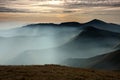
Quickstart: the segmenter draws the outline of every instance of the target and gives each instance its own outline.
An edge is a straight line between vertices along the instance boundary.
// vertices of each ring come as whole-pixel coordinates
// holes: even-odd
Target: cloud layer
[[[69,13],[78,11],[78,12],[82,10],[80,9],[91,7],[104,7],[108,8],[106,7],[113,8],[119,8],[120,6],[120,0],[0,0],[0,12],[29,12],[33,13],[42,12],[54,12],[58,13],[56,12],[61,13]]]
[[[92,19],[99,19],[114,23],[116,23],[120,24],[120,15],[119,17],[120,11],[120,0],[0,0],[0,21],[14,21],[31,22],[57,22],[55,23],[64,22],[76,21],[79,22],[84,22],[88,21]]]

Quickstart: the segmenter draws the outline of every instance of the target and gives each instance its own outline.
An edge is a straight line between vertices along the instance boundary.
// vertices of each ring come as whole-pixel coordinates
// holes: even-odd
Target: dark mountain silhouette
[[[120,25],[111,23],[108,23],[98,19],[93,19],[95,20],[92,20],[86,23],[80,24],[82,23],[76,22],[64,22],[59,24],[49,23],[42,23],[34,24],[30,24],[22,27],[42,27],[46,26],[59,27],[72,27],[83,28],[87,26],[93,26],[97,28],[110,31],[115,32],[119,32],[120,34]]]
[[[120,33],[117,33],[105,30],[99,29],[95,27],[91,26],[86,26],[83,31],[79,36],[90,37],[92,36],[93,38],[93,36],[97,38],[98,37],[111,37],[109,36],[113,37],[118,36],[120,37]]]
[[[71,47],[71,51],[72,50],[74,49],[72,48],[79,49],[83,48],[88,49],[92,47],[97,47],[97,46],[101,47],[105,46],[103,47],[109,47],[107,46],[111,47],[109,46],[113,47],[114,44],[115,46],[118,42],[120,38],[120,33],[111,32],[106,30],[98,29],[94,27],[90,26],[86,26],[88,27],[84,28],[84,30],[77,36],[69,42],[68,43],[64,45],[64,47],[69,48]]]
[[[59,26],[57,24],[51,23],[40,23],[36,24],[30,24],[22,27],[25,28],[30,27],[33,28],[38,27],[42,27],[49,26],[47,27],[51,26],[54,27],[55,26]]]
[[[81,27],[83,25],[77,22],[65,22],[58,25],[61,26],[63,26],[74,27],[72,26],[77,27]]]
[[[40,27],[50,26],[53,27],[81,27],[83,25],[77,22],[65,22],[63,23],[58,24],[50,23],[42,23],[34,24],[30,24],[22,27],[37,27],[35,26]]]
[[[120,25],[111,23],[108,23],[101,20],[95,19],[93,20],[92,20],[88,22],[83,24],[84,27],[89,26],[93,26],[97,28],[110,31],[115,32],[119,32],[120,34]]]
[[[103,21],[98,19],[94,19],[90,21],[85,24],[105,24],[107,23]]]

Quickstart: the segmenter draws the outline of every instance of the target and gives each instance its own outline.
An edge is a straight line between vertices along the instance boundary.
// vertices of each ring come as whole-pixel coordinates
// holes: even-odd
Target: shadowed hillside
[[[69,59],[65,61],[67,62],[64,62],[68,65],[72,66],[76,67],[74,66],[79,67],[88,68],[97,69],[112,70],[120,70],[120,61],[119,63],[120,59],[120,50],[118,50],[105,54],[93,57],[85,59],[78,59],[80,58],[76,59],[78,58],[74,59]]]
[[[45,65],[43,66],[0,66],[0,80],[120,80],[120,72],[106,71],[101,71],[86,69],[74,68],[62,66],[54,65]]]
[[[103,58],[97,61],[93,64],[92,63],[92,68],[103,69],[111,69],[115,70],[115,69],[119,70],[120,68],[120,50],[118,50],[113,52],[112,52],[103,56]]]

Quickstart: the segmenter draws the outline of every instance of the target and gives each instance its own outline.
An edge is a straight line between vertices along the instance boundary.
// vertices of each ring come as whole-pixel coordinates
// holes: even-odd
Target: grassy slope
[[[74,68],[62,66],[54,65],[45,65],[43,66],[0,66],[0,80],[120,80],[120,72],[104,71],[95,70],[87,69]]]

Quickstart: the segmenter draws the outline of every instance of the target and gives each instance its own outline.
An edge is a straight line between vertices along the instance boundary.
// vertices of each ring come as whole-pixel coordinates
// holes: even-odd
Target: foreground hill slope
[[[120,72],[106,71],[102,71],[94,70],[86,69],[74,68],[62,66],[54,65],[46,65],[42,66],[0,66],[0,80],[120,80]]]

